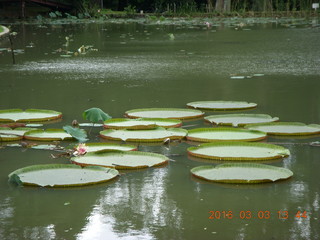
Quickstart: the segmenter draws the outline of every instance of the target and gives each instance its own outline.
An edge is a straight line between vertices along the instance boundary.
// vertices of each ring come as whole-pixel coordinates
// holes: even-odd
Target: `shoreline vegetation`
[[[113,11],[109,9],[105,9],[101,10],[99,9],[96,15],[82,14],[76,14],[74,15],[57,11],[49,12],[45,14],[39,14],[36,16],[28,17],[23,19],[19,18],[6,18],[0,19],[0,24],[4,25],[9,24],[22,22],[29,23],[39,22],[40,23],[47,23],[59,21],[68,22],[72,22],[90,20],[96,20],[100,21],[116,19],[133,20],[144,20],[150,22],[161,22],[165,20],[184,19],[213,19],[244,18],[271,18],[275,19],[288,18],[303,18],[307,19],[312,18],[320,18],[320,13],[313,11],[282,11],[260,12],[255,11],[241,12],[212,12],[208,13],[204,12],[198,12],[186,13],[182,12],[178,13],[169,12],[159,13],[147,13],[141,12],[141,13],[122,11]],[[0,33],[5,29],[0,25]]]
[[[28,21],[48,19],[66,19],[70,20],[85,19],[111,19],[115,18],[132,19],[146,18],[148,20],[152,20],[160,18],[196,18],[250,18],[254,17],[283,18],[289,17],[296,18],[309,18],[314,17],[319,18],[320,14],[320,0],[129,0],[125,1],[113,0],[52,0],[51,2],[57,5],[52,8],[45,4],[40,5],[32,1],[28,2],[23,0],[24,4],[2,3],[0,3],[0,22],[13,21]]]

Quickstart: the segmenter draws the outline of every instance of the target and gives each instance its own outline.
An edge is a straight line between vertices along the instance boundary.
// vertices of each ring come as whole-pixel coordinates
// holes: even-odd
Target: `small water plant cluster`
[[[162,144],[169,144],[174,141],[184,141],[194,146],[188,148],[187,152],[191,159],[195,158],[204,159],[210,163],[216,161],[235,161],[231,163],[226,163],[215,166],[210,165],[200,166],[191,169],[191,174],[196,177],[210,181],[230,183],[250,183],[271,182],[289,178],[294,174],[288,169],[257,163],[262,160],[281,159],[290,155],[289,149],[273,144],[256,142],[265,139],[270,135],[312,135],[320,133],[320,125],[286,122],[279,122],[279,118],[270,116],[266,114],[221,114],[221,111],[242,110],[256,108],[258,104],[238,101],[199,101],[186,104],[188,108],[151,108],[129,110],[124,113],[127,118],[113,118],[99,108],[92,108],[83,112],[83,118],[91,122],[90,126],[102,127],[106,130],[100,131],[100,136],[105,139],[119,141],[119,144],[106,142],[102,143],[84,143],[89,140],[86,130],[78,128],[82,125],[75,121],[71,125],[67,125],[60,129],[35,129],[39,122],[49,122],[61,119],[62,113],[56,111],[31,109],[25,110],[18,109],[0,110],[0,141],[21,141],[10,145],[24,145],[36,149],[43,149],[58,150],[70,158],[71,164],[52,164],[28,166],[17,170],[9,174],[10,181],[22,185],[33,185],[47,187],[61,187],[80,186],[108,181],[116,178],[123,169],[136,169],[163,166],[169,162],[168,157],[155,153],[138,151],[137,147],[126,142],[158,142]],[[183,126],[183,121],[203,119],[213,125],[207,128],[196,128],[187,130]],[[53,144],[38,144],[39,141],[62,141],[71,139],[78,140],[78,144],[73,144],[73,148],[69,149]],[[219,112],[219,114],[205,116],[204,110]],[[27,139],[32,143],[23,143]]]

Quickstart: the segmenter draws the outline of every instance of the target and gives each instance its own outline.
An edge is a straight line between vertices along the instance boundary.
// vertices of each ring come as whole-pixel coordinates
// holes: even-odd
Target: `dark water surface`
[[[217,23],[208,30],[200,20],[199,23],[153,24],[108,22],[103,23],[52,25],[14,25],[13,30],[19,32],[14,41],[15,49],[24,49],[25,53],[16,55],[16,65],[11,65],[11,55],[6,51],[0,51],[0,109],[17,108],[30,108],[51,109],[63,112],[63,121],[47,127],[62,127],[77,118],[80,122],[82,112],[91,107],[99,107],[114,117],[122,117],[125,111],[135,108],[160,107],[185,107],[187,102],[203,100],[238,100],[258,103],[258,107],[254,110],[244,112],[269,114],[283,121],[293,121],[320,124],[320,40],[320,30],[317,22],[307,21],[300,24],[282,24],[275,21],[267,23],[239,22],[229,24]],[[171,144],[169,148],[161,145],[140,145],[139,150],[163,153],[173,160],[166,167],[139,171],[125,172],[116,182],[89,187],[68,189],[20,188],[7,183],[7,175],[16,169],[30,165],[46,163],[69,163],[67,158],[52,159],[49,151],[8,147],[0,149],[0,239],[209,239],[320,239],[320,189],[319,184],[320,148],[305,143],[320,141],[320,136],[298,138],[284,138],[270,137],[265,141],[278,143],[291,151],[291,157],[267,163],[287,168],[295,173],[290,180],[275,183],[250,185],[216,184],[200,181],[190,176],[190,169],[198,165],[213,164],[188,157],[185,149],[191,145],[186,142]],[[56,52],[57,48],[74,52],[82,45],[91,45],[99,51],[92,51],[83,56],[59,57],[65,52]],[[202,119],[183,123],[188,129],[207,126]],[[99,129],[94,129],[90,136],[90,141],[101,141],[98,136]],[[209,219],[211,211],[220,211],[221,219]],[[306,217],[296,217],[297,211],[306,212]],[[232,211],[232,219],[227,218],[224,212]],[[2,41],[0,47],[4,48],[9,46],[6,41]],[[65,47],[67,35],[72,40]],[[231,76],[246,76],[242,79],[235,79]],[[250,77],[254,74],[265,74],[259,77]],[[174,39],[170,39],[169,33],[174,33]]]

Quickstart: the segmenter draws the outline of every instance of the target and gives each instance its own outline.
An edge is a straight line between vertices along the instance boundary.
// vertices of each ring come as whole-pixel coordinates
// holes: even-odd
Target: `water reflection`
[[[181,228],[182,214],[181,210],[177,206],[175,201],[168,196],[167,187],[169,171],[167,167],[139,173],[144,175],[142,179],[130,179],[130,172],[122,182],[116,183],[114,187],[106,189],[101,195],[96,206],[91,213],[87,223],[82,232],[78,234],[79,239],[100,239],[106,237],[116,239],[155,239],[155,235],[163,227],[168,227],[173,229],[177,229]]]

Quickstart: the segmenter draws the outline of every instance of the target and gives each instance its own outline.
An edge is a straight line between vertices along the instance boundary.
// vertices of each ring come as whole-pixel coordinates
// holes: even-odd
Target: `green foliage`
[[[57,16],[54,12],[50,12],[49,15],[51,18],[56,18]]]
[[[67,19],[71,19],[74,20],[79,19],[77,17],[72,15],[68,13],[65,13],[65,14],[67,18]]]
[[[83,113],[83,118],[90,121],[90,122],[94,123],[98,123],[99,121],[103,121],[107,120],[111,118],[111,116],[110,116],[99,108],[92,108],[85,110]]]
[[[67,125],[63,127],[64,130],[73,137],[76,138],[79,142],[83,142],[88,141],[87,136],[87,134],[85,130],[77,128],[75,128],[71,127],[73,126]]]
[[[124,10],[126,13],[126,14],[130,15],[135,14],[137,10],[136,11],[136,6],[128,5],[128,6],[124,8]]]
[[[23,185],[21,180],[19,176],[16,174],[12,174],[11,176],[10,174],[9,182],[13,183],[19,186],[22,186]]]

